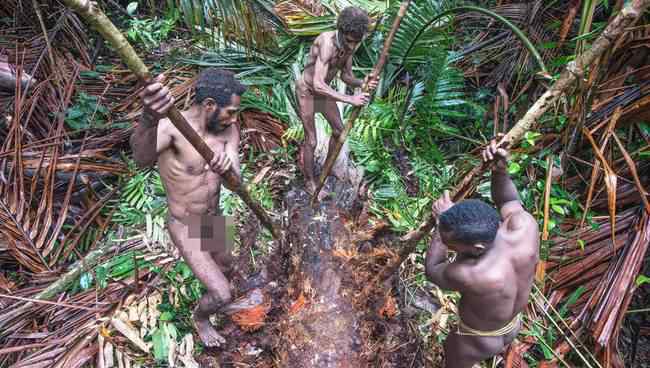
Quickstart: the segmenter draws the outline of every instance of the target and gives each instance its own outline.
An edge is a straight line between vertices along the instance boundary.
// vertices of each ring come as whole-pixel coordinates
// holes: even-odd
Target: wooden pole
[[[79,14],[114,47],[116,51],[134,74],[143,82],[148,82],[151,78],[149,70],[139,57],[133,48],[122,34],[95,3],[88,0],[62,0],[67,6],[73,9]],[[280,230],[260,205],[252,199],[246,185],[242,183],[238,176],[231,169],[222,176],[231,187],[237,188],[234,190],[255,214],[263,225],[269,230],[276,239],[280,239]],[[184,117],[176,107],[172,106],[168,113],[168,117],[175,126],[207,162],[211,162],[214,154],[210,148],[187,122]]]
[[[329,151],[320,176],[318,185],[313,195],[312,201],[312,205],[317,201],[318,195],[324,184],[326,179],[329,175],[336,160],[355,121],[361,113],[362,106],[358,106],[353,109],[343,130],[336,142],[332,152]],[[369,75],[369,80],[377,80],[387,60],[390,47],[401,22],[410,4],[411,0],[403,0],[388,36],[385,41],[383,48],[377,63]],[[363,86],[364,93],[368,91],[368,84]]]

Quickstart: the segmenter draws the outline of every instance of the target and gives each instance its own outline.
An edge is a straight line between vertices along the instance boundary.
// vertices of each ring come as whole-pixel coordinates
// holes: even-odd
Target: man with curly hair
[[[181,112],[190,125],[216,154],[209,164],[166,117],[169,109],[175,102],[168,88],[163,86],[161,76],[144,88],[140,96],[144,106],[144,113],[130,140],[135,161],[140,168],[153,166],[157,160],[162,181],[166,190],[169,210],[167,225],[172,240],[195,275],[207,287],[207,292],[200,300],[194,316],[198,334],[206,346],[218,346],[226,341],[210,323],[209,316],[223,308],[231,299],[230,284],[224,273],[231,264],[231,255],[226,242],[221,241],[223,234],[213,234],[216,222],[206,223],[220,214],[218,206],[223,174],[231,168],[236,175],[240,175],[240,166],[238,153],[240,136],[237,124],[241,96],[247,88],[236,80],[233,73],[215,68],[202,70],[197,80],[195,99],[191,109]]]
[[[522,205],[516,188],[507,172],[507,150],[498,147],[495,139],[482,153],[484,162],[494,162],[491,183],[492,198],[499,211],[481,200],[467,200],[454,204],[447,192],[433,204],[433,212],[439,222],[425,259],[427,278],[443,289],[459,291],[461,296],[458,308],[458,319],[455,327],[451,329],[444,344],[446,368],[468,368],[503,351],[515,338],[521,327],[520,314],[526,306],[532,287],[539,255],[539,229],[535,219]],[[447,249],[456,250],[456,259],[452,262],[447,261]]]
[[[308,192],[313,193],[317,185],[315,177],[314,154],[317,142],[314,116],[316,112],[321,113],[331,126],[332,133],[329,143],[328,155],[332,154],[333,148],[343,129],[343,124],[336,102],[341,102],[359,106],[365,105],[369,99],[369,93],[350,95],[340,93],[330,87],[330,83],[337,74],[341,71],[341,79],[348,85],[354,88],[361,87],[364,83],[368,83],[368,87],[372,90],[378,86],[376,80],[371,80],[367,77],[363,80],[356,78],[352,71],[352,61],[353,55],[366,35],[368,30],[369,18],[366,12],[357,7],[347,7],[340,14],[337,21],[337,30],[323,33],[318,36],[311,47],[302,76],[296,83],[296,93],[299,106],[299,112],[304,128],[305,138],[302,150],[303,171]]]

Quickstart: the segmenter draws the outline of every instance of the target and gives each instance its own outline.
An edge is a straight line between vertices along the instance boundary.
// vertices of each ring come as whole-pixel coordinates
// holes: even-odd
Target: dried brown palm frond
[[[255,150],[259,152],[266,152],[278,148],[282,146],[282,137],[286,129],[286,124],[269,113],[252,110],[248,110],[241,113],[241,128],[242,136],[245,136]]]
[[[521,76],[541,71],[534,58],[515,36],[501,24],[486,16],[479,13],[472,12],[464,14],[460,14],[456,19],[458,36],[464,39],[469,39],[469,43],[463,45],[461,51],[462,58],[457,65],[465,71],[465,75],[471,80],[477,80],[480,87],[496,88],[500,83],[506,85],[513,96],[517,96],[526,85],[527,80],[521,79]],[[544,5],[542,1],[516,2],[496,6],[491,10],[507,19],[523,31],[536,47],[548,42],[555,41],[555,35],[545,26],[547,22],[562,16],[562,10]],[[544,61],[548,63],[558,52],[552,49],[538,49]]]

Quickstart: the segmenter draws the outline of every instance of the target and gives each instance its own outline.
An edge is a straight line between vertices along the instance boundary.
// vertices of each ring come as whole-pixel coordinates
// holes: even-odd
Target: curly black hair
[[[500,217],[498,213],[493,207],[482,201],[471,199],[459,202],[440,215],[439,220],[439,227],[440,231],[449,234],[451,238],[458,242],[465,244],[471,244],[482,243],[488,245],[492,243],[496,236],[500,221]]]
[[[350,34],[359,39],[360,39],[364,36],[368,29],[369,19],[368,14],[362,9],[350,6],[342,10],[337,20],[337,29],[345,34]]]
[[[207,98],[213,98],[219,107],[222,108],[229,105],[233,94],[240,96],[246,91],[247,87],[237,80],[232,72],[221,69],[213,68],[207,68],[200,72],[196,85],[196,90],[195,103],[200,103]]]

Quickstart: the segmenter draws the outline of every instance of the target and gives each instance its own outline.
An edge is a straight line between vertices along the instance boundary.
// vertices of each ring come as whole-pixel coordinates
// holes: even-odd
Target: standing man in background
[[[369,100],[369,93],[364,93],[353,95],[342,94],[330,87],[331,80],[341,71],[341,79],[348,85],[354,88],[362,87],[366,82],[372,91],[376,88],[377,82],[373,81],[357,79],[352,72],[352,58],[368,31],[369,17],[365,11],[357,7],[348,7],[341,12],[337,20],[337,30],[323,33],[316,38],[310,49],[308,60],[301,77],[296,83],[296,92],[299,108],[299,114],[303,124],[305,135],[305,139],[302,149],[302,158],[307,191],[312,195],[317,186],[314,159],[314,154],[317,142],[315,123],[315,113],[320,112],[331,126],[332,132],[329,143],[328,156],[332,154],[332,150],[343,129],[343,124],[338,107],[336,102],[341,102],[357,106],[365,105]]]

